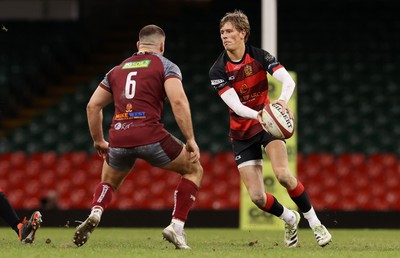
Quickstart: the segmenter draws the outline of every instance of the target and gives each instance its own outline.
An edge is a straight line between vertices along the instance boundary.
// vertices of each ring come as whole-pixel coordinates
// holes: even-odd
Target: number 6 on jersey
[[[136,85],[136,81],[132,79],[132,77],[137,75],[137,73],[138,72],[135,71],[131,72],[127,75],[125,89],[125,97],[128,99],[132,99],[134,97],[135,93]]]

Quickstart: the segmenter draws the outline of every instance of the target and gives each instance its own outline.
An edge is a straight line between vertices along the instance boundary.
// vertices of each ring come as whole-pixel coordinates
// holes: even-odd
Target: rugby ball
[[[268,133],[278,138],[283,139],[287,139],[291,137],[294,133],[294,120],[290,118],[288,111],[283,114],[281,113],[282,107],[278,104],[270,104],[265,106],[262,113],[262,118],[266,125],[265,126]]]

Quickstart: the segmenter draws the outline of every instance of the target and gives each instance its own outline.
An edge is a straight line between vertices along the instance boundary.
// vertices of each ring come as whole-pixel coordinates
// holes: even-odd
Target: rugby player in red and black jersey
[[[95,148],[100,156],[105,157],[101,180],[94,193],[91,214],[76,230],[73,241],[78,247],[86,243],[90,235],[98,225],[103,211],[111,201],[113,192],[118,189],[135,164],[136,159],[142,159],[148,162],[153,166],[179,173],[182,177],[177,186],[174,196],[174,206],[171,223],[162,233],[165,239],[174,244],[177,249],[190,249],[186,242],[186,237],[184,233],[184,224],[195,199],[202,178],[203,170],[199,161],[200,151],[195,140],[189,104],[181,82],[182,78],[179,67],[163,56],[165,43],[165,33],[159,26],[149,25],[142,28],[139,33],[138,52],[110,70],[93,94],[87,107],[88,124]],[[186,141],[185,145],[168,132],[161,122],[161,115],[167,96],[170,102],[175,119]],[[109,131],[109,142],[105,141],[102,129],[102,109],[113,101],[115,112]]]
[[[245,185],[252,201],[262,210],[276,216],[285,221],[285,235],[284,242],[287,247],[296,247],[298,242],[297,231],[300,215],[297,211],[287,209],[271,194],[266,192],[263,181],[262,162],[262,145],[270,159],[275,176],[282,186],[286,188],[291,199],[295,202],[313,230],[318,244],[325,247],[331,240],[331,235],[321,223],[314,210],[302,183],[292,175],[288,165],[288,159],[285,141],[274,137],[265,131],[261,115],[263,107],[269,103],[267,72],[282,83],[282,90],[279,98],[273,102],[282,106],[284,112],[288,111],[293,119],[293,115],[287,104],[290,99],[295,87],[295,83],[287,71],[277,60],[274,56],[262,49],[246,44],[250,33],[250,25],[247,17],[240,9],[225,15],[220,22],[220,34],[224,50],[210,69],[209,75],[212,85],[229,108],[230,116],[230,134],[233,150],[241,178]]]

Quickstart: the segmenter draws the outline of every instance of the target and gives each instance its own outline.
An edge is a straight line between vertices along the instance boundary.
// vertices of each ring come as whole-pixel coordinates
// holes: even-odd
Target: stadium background
[[[240,8],[248,14],[252,28],[249,43],[261,46],[261,22],[260,1],[178,1],[106,1],[74,0],[32,1],[1,1],[0,60],[0,184],[20,215],[34,209],[42,209],[47,226],[57,226],[86,217],[93,190],[99,180],[101,161],[93,151],[86,120],[85,106],[92,92],[107,71],[134,52],[139,29],[146,24],[154,23],[162,27],[167,35],[166,56],[179,65],[183,73],[184,83],[191,106],[197,139],[202,151],[202,162],[205,172],[202,188],[188,223],[193,226],[234,227],[238,225],[240,186],[228,138],[228,114],[225,106],[209,85],[208,70],[222,49],[218,32],[218,22],[225,12]],[[280,0],[278,4],[278,58],[288,69],[297,72],[298,79],[298,175],[305,185],[321,220],[329,227],[399,227],[398,216],[400,209],[400,122],[400,76],[398,71],[400,63],[400,18],[397,14],[400,4],[391,0],[372,1],[368,0],[308,1]],[[175,175],[150,167],[145,162],[138,162],[135,172],[127,178],[102,220],[102,226],[163,226],[168,222],[173,202],[172,193],[178,179]],[[41,199],[53,190],[58,193],[59,210],[44,210]],[[165,126],[176,136],[181,137],[171,112],[167,109],[164,115]],[[25,12],[25,16],[12,16],[18,3],[25,6],[14,13]],[[107,108],[104,121],[109,121],[113,110]],[[33,2],[40,6],[34,9]]]

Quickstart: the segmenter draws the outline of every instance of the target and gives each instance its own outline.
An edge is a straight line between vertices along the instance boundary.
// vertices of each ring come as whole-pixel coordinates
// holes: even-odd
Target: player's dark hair
[[[146,37],[151,36],[161,36],[165,38],[165,34],[163,30],[159,27],[155,25],[147,25],[140,30],[139,35],[139,40],[141,40]]]
[[[244,31],[246,32],[245,41],[246,43],[250,35],[250,30],[251,30],[247,15],[242,11],[240,10],[236,10],[233,12],[227,12],[220,22],[220,30],[224,24],[228,22],[230,22],[239,32]]]

